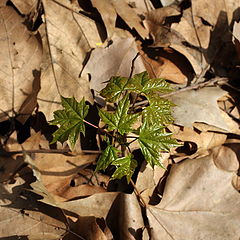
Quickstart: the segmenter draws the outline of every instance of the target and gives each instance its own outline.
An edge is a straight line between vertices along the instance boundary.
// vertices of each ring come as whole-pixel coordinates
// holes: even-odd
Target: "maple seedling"
[[[129,182],[138,163],[131,151],[131,145],[134,141],[138,142],[142,153],[148,163],[153,167],[156,165],[163,167],[161,157],[161,152],[167,152],[173,147],[179,146],[175,140],[171,138],[172,133],[166,132],[166,125],[173,122],[173,118],[171,114],[171,109],[174,104],[168,100],[160,97],[159,94],[172,91],[171,87],[164,79],[156,78],[150,79],[147,72],[143,72],[133,76],[132,78],[120,77],[112,77],[104,89],[99,94],[106,99],[106,103],[117,103],[115,111],[111,112],[104,109],[99,109],[99,115],[105,125],[101,132],[104,133],[107,146],[102,152],[97,162],[96,171],[105,170],[111,165],[115,166],[115,172],[112,174],[111,179],[119,179],[125,176]],[[49,123],[55,125],[60,125],[59,129],[53,133],[53,139],[51,143],[58,141],[62,143],[68,140],[73,150],[80,133],[85,134],[85,124],[89,124],[84,118],[87,116],[89,107],[85,102],[84,98],[78,103],[74,97],[70,98],[61,97],[62,105],[64,109],[55,111],[53,120]],[[140,97],[146,98],[148,102],[147,106],[140,109],[141,103],[137,102]],[[138,127],[134,128],[134,124],[138,122]],[[130,101],[133,95],[134,100]],[[129,138],[134,140],[129,142]]]

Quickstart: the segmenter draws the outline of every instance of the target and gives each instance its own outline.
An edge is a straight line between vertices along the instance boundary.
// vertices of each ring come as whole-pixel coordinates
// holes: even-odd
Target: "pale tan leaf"
[[[108,47],[103,49],[99,48],[93,50],[90,58],[85,68],[84,69],[83,74],[86,78],[88,73],[91,75],[91,79],[90,86],[95,92],[95,96],[99,98],[99,92],[106,86],[106,82],[113,76],[124,76],[128,77],[131,71],[132,60],[135,58],[138,52],[134,39],[131,37],[127,38],[123,38],[115,37],[113,40],[113,44]],[[141,72],[145,70],[143,63],[139,56],[134,63],[134,69],[133,74]],[[97,99],[98,104],[102,102]],[[121,51],[118,50],[121,49]]]
[[[162,200],[158,205],[148,207],[147,213],[150,225],[153,229],[152,234],[153,239],[177,240],[186,239],[196,240],[203,239],[207,239],[224,240],[222,239],[234,240],[238,239],[240,232],[239,226],[240,218],[240,194],[232,187],[232,173],[220,170],[214,165],[212,156],[208,156],[200,159],[187,160],[180,164],[173,165],[168,178]]]
[[[19,0],[11,0],[11,1],[21,13],[21,14],[25,14],[26,15],[30,14],[30,13],[35,11],[39,3],[39,1],[37,0],[23,0],[25,1]]]
[[[110,229],[120,238],[118,239],[130,239],[128,240],[142,239],[141,236],[141,232],[142,232],[144,228],[144,224],[140,206],[136,196],[134,193],[130,194],[123,194],[123,193],[119,195],[111,209],[107,218]]]
[[[32,111],[36,106],[36,96],[39,90],[39,79],[36,79],[33,73],[40,68],[40,64],[42,59],[42,48],[41,44],[33,34],[27,30],[26,26],[23,23],[24,19],[18,15],[12,7],[7,6],[0,9],[0,37],[2,40],[0,43],[0,60],[1,70],[0,74],[1,98],[0,103],[2,112],[0,115],[0,121],[4,120],[5,114],[14,115],[13,111],[28,115],[32,113]],[[28,103],[28,108],[24,107],[26,98],[31,101],[30,106]],[[21,111],[18,110],[22,107]],[[27,119],[25,118],[22,123]]]
[[[89,178],[89,182],[93,174],[91,171],[90,176],[87,176],[83,169],[89,164],[95,161],[97,154],[87,155],[79,155],[75,156],[59,154],[49,153],[36,153],[31,161],[31,165],[35,173],[37,172],[42,176],[39,180],[46,189],[51,196],[56,200],[65,200],[70,199],[76,197],[89,195],[92,193],[100,192],[104,192],[104,189],[97,185],[95,186],[91,186],[83,192],[79,191],[84,189],[80,187],[71,187],[71,181],[75,181],[79,173]],[[84,187],[87,182],[86,180],[85,182]],[[77,184],[80,185],[80,183]]]
[[[1,238],[6,239],[11,238],[18,236],[19,238],[29,236],[32,240],[31,236],[35,236],[37,235],[43,239],[49,239],[48,236],[52,236],[59,237],[56,239],[60,239],[62,234],[66,233],[66,229],[63,217],[61,211],[46,205],[38,204],[31,199],[30,194],[27,199],[25,194],[25,196],[21,195],[25,190],[27,186],[26,182],[21,178],[19,176],[14,184],[1,184],[0,186],[1,190],[0,195],[0,234]],[[26,174],[23,179],[29,179]],[[56,216],[53,218],[50,216]]]
[[[111,207],[119,193],[115,192],[108,192],[104,193],[98,193],[88,197],[82,199],[71,201],[58,203],[58,207],[59,207],[77,214],[82,217],[87,216],[94,216],[98,218],[106,218],[108,214]],[[44,201],[44,199],[40,201]]]
[[[95,24],[91,19],[75,12],[74,12],[54,1],[46,0],[44,2],[43,0],[45,13],[45,23],[41,27],[41,34],[45,51],[45,57],[42,66],[43,71],[42,75],[41,90],[38,96],[39,97],[38,101],[40,106],[40,110],[43,111],[47,119],[50,120],[53,118],[53,112],[57,109],[59,109],[60,95],[66,97],[70,97],[74,96],[79,101],[82,97],[91,102],[92,100],[92,95],[89,86],[88,80],[79,77],[82,69],[82,64],[91,48],[101,41]]]
[[[177,162],[187,158],[191,158],[191,159],[205,156],[209,154],[208,150],[209,150],[215,147],[220,146],[226,142],[227,136],[225,133],[221,133],[215,126],[215,129],[210,126],[206,124],[210,128],[202,128],[200,131],[199,128],[182,127],[174,125],[172,125],[168,126],[168,127],[172,133],[173,131],[173,137],[181,141],[186,143],[189,149],[188,150],[189,154],[183,154],[185,155],[179,154],[181,156],[174,158],[175,163],[176,162]],[[198,122],[198,124],[194,124],[194,127],[197,125],[201,125]],[[177,152],[175,154],[178,156]]]
[[[195,122],[203,122],[217,127],[224,130],[231,131],[231,130],[227,123],[224,119],[221,114],[221,110],[219,108],[216,101],[226,93],[225,91],[217,87],[211,87],[207,88],[197,90],[197,91],[193,90],[177,94],[170,98],[177,106],[173,108],[173,116],[175,120],[175,123],[179,124],[183,126],[191,126]]]
[[[90,217],[78,217],[78,219],[73,225],[73,231],[85,239],[92,240],[109,240],[114,238],[108,228],[108,236],[103,231],[103,230],[99,225],[99,223],[100,219],[96,219],[96,218],[92,216]],[[79,239],[78,236],[69,233],[67,237],[66,235],[66,240],[77,240]],[[103,224],[105,225],[104,219],[103,221],[101,218],[101,227]]]
[[[117,14],[123,19],[130,28],[134,28],[139,34],[142,38],[146,38],[148,36],[148,32],[143,26],[141,23],[141,19],[140,18],[134,10],[134,9],[129,6],[125,0],[121,1],[113,0],[109,0],[99,1],[93,0],[92,2],[93,4],[98,10],[102,16],[108,32],[109,37],[113,37],[112,36],[114,29]]]
[[[221,169],[226,171],[235,172],[239,169],[239,162],[238,157],[240,156],[237,156],[239,148],[239,144],[235,144],[231,143],[233,144],[228,144],[214,148],[212,151],[213,153],[213,160],[216,166]]]
[[[227,19],[228,23],[230,24],[234,17],[236,17],[236,15],[234,15],[234,11],[240,6],[240,1],[238,0],[211,0],[213,1],[203,0],[199,1],[197,0],[193,0],[192,3],[192,7],[193,15],[200,17],[198,18],[203,17],[202,18],[213,26],[215,26],[221,13],[221,12],[225,12]],[[234,19],[234,20],[238,20],[236,19]]]
[[[108,37],[109,38],[111,38],[116,30],[115,29],[115,24],[117,16],[117,14],[114,8],[110,2],[109,0],[100,0],[102,1],[96,0],[91,0],[91,1],[93,5],[99,12],[100,13],[105,25],[107,31]]]

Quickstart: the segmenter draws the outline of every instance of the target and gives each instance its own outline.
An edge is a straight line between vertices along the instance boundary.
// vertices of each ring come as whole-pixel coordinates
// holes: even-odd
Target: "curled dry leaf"
[[[7,6],[0,9],[0,37],[2,40],[0,43],[0,61],[1,69],[0,76],[1,98],[0,102],[1,108],[0,121],[4,121],[7,114],[12,115],[15,113],[25,114],[25,118],[21,119],[23,124],[26,119],[32,112],[36,105],[36,97],[40,87],[39,78],[35,74],[39,74],[38,70],[42,59],[42,48],[41,44],[33,34],[27,30],[27,27],[23,24],[24,20],[12,7]],[[24,101],[28,98],[28,102]],[[31,104],[29,106],[29,100]]]
[[[53,112],[59,108],[60,96],[69,97],[73,96],[78,100],[82,99],[82,97],[91,102],[92,98],[88,80],[79,77],[81,71],[83,66],[82,65],[88,53],[97,43],[101,42],[96,25],[91,19],[63,6],[57,2],[48,0],[44,0],[43,3],[45,14],[45,22],[41,27],[41,34],[45,51],[44,60],[42,66],[41,90],[38,96],[39,97],[38,101],[40,106],[40,110],[43,111],[47,119],[51,121]]]
[[[179,164],[173,165],[166,183],[165,189],[162,200],[157,206],[148,206],[147,214],[152,232],[152,238],[156,239],[174,240],[187,239],[197,240],[202,239],[209,239],[224,240],[222,239],[236,240],[240,234],[239,226],[240,216],[240,194],[232,187],[232,173],[221,170],[216,167],[213,162],[213,158],[211,155],[200,159],[187,160]]]
[[[239,169],[239,162],[240,156],[238,156],[239,144],[237,144],[231,143],[233,144],[228,144],[214,148],[212,151],[213,153],[213,160],[216,166],[221,169],[226,171],[235,172]]]
[[[183,147],[183,152],[179,153],[175,153],[174,162],[178,162],[184,159],[189,158],[194,159],[192,158],[197,158],[205,156],[209,154],[208,150],[209,150],[217,146],[220,146],[225,143],[226,139],[227,139],[227,135],[216,130],[208,129],[207,128],[200,130],[196,128],[182,127],[184,128],[174,125],[172,125],[168,127],[173,134],[174,138],[186,143],[187,149]]]

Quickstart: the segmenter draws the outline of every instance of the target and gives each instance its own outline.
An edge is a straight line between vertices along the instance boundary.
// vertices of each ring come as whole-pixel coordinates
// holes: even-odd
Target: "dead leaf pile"
[[[84,239],[94,240],[127,239],[146,240],[150,239],[179,240],[191,239],[238,240],[240,236],[239,224],[240,220],[239,134],[240,104],[239,100],[240,52],[240,0],[185,0],[181,1],[121,0],[88,0],[84,1],[52,0],[10,0],[0,2],[0,93],[0,181],[0,239],[61,239],[65,240]],[[94,171],[97,160],[101,152],[99,140],[96,136],[96,131],[87,125],[87,134],[78,144],[77,152],[71,152],[67,144],[50,144],[55,128],[47,123],[53,118],[53,112],[60,108],[60,97],[75,97],[78,101],[85,97],[90,106],[88,121],[98,126],[97,106],[104,106],[105,102],[99,94],[112,76],[122,76],[126,77],[146,70],[154,78],[165,78],[176,91],[163,95],[176,105],[173,109],[174,123],[167,128],[182,145],[162,155],[165,168],[156,167],[153,169],[144,161],[134,174],[132,183],[128,185],[124,179],[111,181],[108,173]]]

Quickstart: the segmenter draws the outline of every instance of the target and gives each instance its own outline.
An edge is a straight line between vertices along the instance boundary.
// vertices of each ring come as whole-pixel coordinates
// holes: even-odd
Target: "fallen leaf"
[[[79,155],[75,156],[52,153],[37,153],[32,156],[34,165],[33,168],[41,173],[41,182],[46,188],[49,194],[51,194],[56,200],[67,199],[86,195],[90,195],[91,192],[101,192],[106,191],[96,184],[96,186],[92,186],[91,185],[92,189],[86,189],[89,191],[80,192],[81,187],[71,187],[71,181],[73,181],[79,173],[84,174],[83,170],[86,166],[95,161],[97,156],[96,154],[88,155]],[[91,176],[94,173],[90,173],[89,180],[90,182]],[[87,177],[86,173],[84,177]]]
[[[1,83],[1,93],[2,97],[0,103],[2,112],[0,116],[0,121],[4,121],[7,115],[13,116],[15,112],[21,114],[30,115],[36,106],[36,96],[39,90],[39,79],[35,78],[34,73],[39,69],[42,58],[42,46],[35,35],[28,31],[26,26],[23,23],[24,19],[20,16],[17,13],[11,6],[7,6],[0,9],[0,20],[2,23],[0,26],[0,33],[2,41],[0,43],[0,59],[1,71],[0,75]],[[28,109],[26,112],[25,103],[25,99],[31,100],[31,107],[28,103]],[[26,118],[21,122],[24,123]]]
[[[96,46],[96,43],[101,42],[95,22],[91,19],[63,6],[55,1],[45,0],[43,3],[45,14],[45,22],[40,29],[41,34],[45,51],[42,67],[41,90],[38,96],[38,102],[41,110],[46,116],[47,120],[51,120],[53,117],[53,112],[59,108],[60,99],[60,95],[67,97],[75,97],[79,102],[83,97],[92,103],[92,95],[89,86],[89,81],[80,77],[79,76],[83,66],[82,65],[87,55],[91,48]]]
[[[213,154],[213,160],[216,166],[220,169],[227,171],[233,172],[234,170],[236,173],[239,168],[239,159],[238,161],[239,156],[237,156],[238,151],[239,147],[239,144],[228,144],[226,145],[220,146],[215,148],[212,150]]]
[[[215,126],[219,128],[227,131],[231,131],[231,130],[227,123],[222,116],[221,111],[217,104],[217,100],[221,97],[227,92],[217,87],[210,87],[197,90],[192,90],[176,94],[172,97],[170,97],[171,101],[177,105],[177,106],[173,108],[173,116],[175,120],[175,123],[180,125],[185,126],[191,127],[194,122],[203,122]]]
[[[100,91],[106,86],[106,82],[113,76],[117,76],[128,77],[131,71],[132,61],[136,56],[138,51],[133,37],[123,38],[115,37],[112,44],[108,47],[103,49],[104,48],[97,48],[93,50],[89,60],[83,71],[82,75],[88,78],[87,75],[90,74],[90,88],[94,90],[95,95],[95,99],[97,103],[103,104],[103,101],[99,94]],[[138,57],[134,63],[134,69],[133,74],[141,72],[145,70],[142,60]],[[118,50],[121,49],[121,51]]]
[[[144,51],[140,49],[140,53],[142,58],[143,58],[143,62],[151,78],[163,78],[171,81],[175,83],[182,84],[187,82],[187,76],[185,75],[191,75],[190,70],[183,58],[176,54],[176,51],[168,52],[161,49],[151,48],[153,49],[148,49]],[[150,58],[150,57],[147,55],[152,55],[155,56]]]
[[[144,227],[144,223],[142,215],[140,206],[136,196],[134,193],[130,194],[125,194],[121,193],[116,199],[108,215],[107,219],[107,223],[109,227],[112,231],[114,236],[118,236],[120,240],[121,239],[127,239],[131,240],[138,239],[142,239],[142,234]]]
[[[215,147],[220,146],[225,143],[226,139],[227,139],[227,135],[216,130],[208,129],[206,128],[201,130],[194,128],[185,127],[181,127],[174,125],[170,125],[172,126],[168,126],[169,130],[173,133],[173,137],[180,141],[185,143],[188,147],[187,151],[185,148],[186,153],[183,151],[184,155],[176,153],[175,154],[174,161],[177,162],[187,158],[191,158],[191,159],[205,156],[209,154],[208,150],[209,150]],[[194,126],[196,125],[195,123]]]
[[[163,197],[159,205],[153,206],[148,206],[147,214],[150,225],[152,228],[152,238],[155,239],[188,239],[213,239],[220,240],[224,239],[235,240],[240,235],[240,231],[238,227],[240,220],[239,214],[240,204],[240,197],[238,192],[232,187],[232,173],[221,170],[216,167],[213,162],[212,156],[207,156],[201,159],[187,160],[179,164],[174,164],[171,169],[170,174],[167,179]]]
[[[129,6],[125,0],[121,1],[112,0],[108,0],[100,1],[92,0],[93,6],[95,6],[98,10],[102,16],[104,22],[108,32],[109,37],[113,37],[112,36],[114,29],[117,16],[117,14],[124,20],[129,27],[136,30],[142,38],[146,38],[148,36],[148,32],[143,26],[141,23],[141,19],[140,18],[137,14],[134,9]]]
[[[38,5],[39,4],[37,0],[27,0],[23,1],[19,0],[11,0],[11,1],[15,6],[21,13],[22,14],[27,15],[31,13],[32,12],[36,11],[36,9]]]
[[[67,237],[66,235],[66,240],[78,240],[80,236],[82,237],[85,239],[92,240],[108,240],[113,239],[112,237],[114,236],[110,235],[111,238],[107,237],[99,224],[99,222],[103,219],[96,219],[96,218],[92,216],[90,217],[78,217],[78,218],[77,222],[74,223],[72,228],[74,232],[75,233],[73,236],[73,234],[69,233]],[[76,236],[75,234],[78,234],[79,236]]]
[[[48,236],[54,236],[60,239],[62,235],[66,232],[65,219],[60,209],[56,209],[50,206],[47,206],[39,203],[37,204],[28,194],[28,197],[23,195],[28,185],[24,179],[28,178],[25,174],[23,178],[18,177],[14,184],[0,184],[1,191],[0,196],[0,234],[1,238],[5,239],[10,238],[16,239],[17,238],[26,238],[26,235],[30,237],[27,239],[41,239],[35,237],[40,237],[43,239],[53,239]]]

